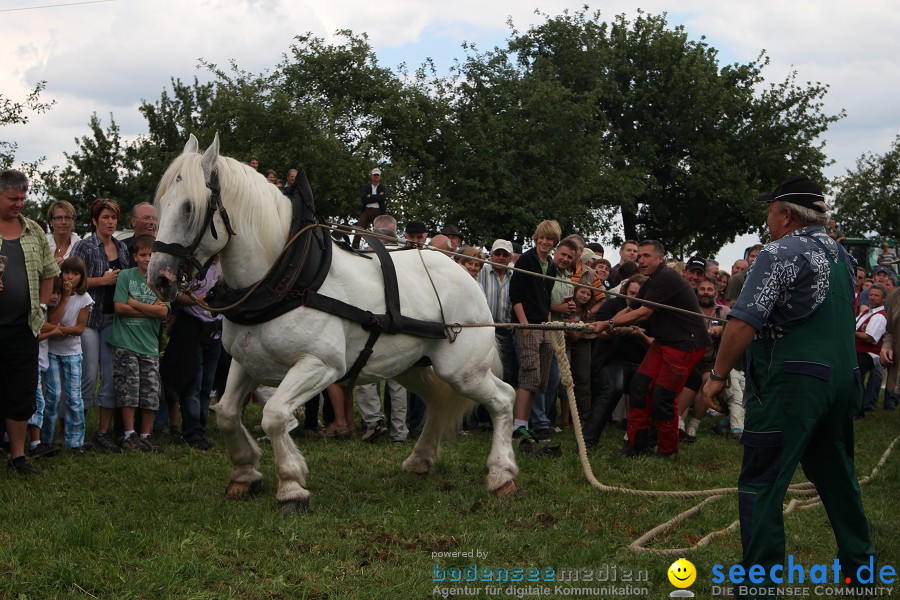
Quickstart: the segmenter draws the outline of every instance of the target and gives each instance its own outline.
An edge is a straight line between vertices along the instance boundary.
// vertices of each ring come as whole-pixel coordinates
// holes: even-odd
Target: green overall
[[[829,291],[825,300],[809,319],[776,340],[755,339],[747,350],[745,430],[741,441],[745,448],[739,483],[739,504],[744,566],[762,565],[768,574],[773,565],[783,565],[785,560],[783,504],[787,488],[799,462],[809,480],[816,485],[835,534],[843,577],[855,578],[858,565],[867,564],[875,552],[863,506],[853,460],[854,437],[853,420],[860,408],[862,389],[859,379],[854,344],[855,319],[852,310],[854,298],[849,276],[844,264],[835,261],[827,254],[830,265]],[[766,595],[751,595],[754,599],[771,597]]]

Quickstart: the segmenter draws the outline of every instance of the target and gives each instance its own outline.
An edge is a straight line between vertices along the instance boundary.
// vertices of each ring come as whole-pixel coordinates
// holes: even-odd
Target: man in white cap
[[[493,242],[490,253],[490,263],[484,265],[478,276],[477,280],[485,295],[495,323],[510,323],[509,283],[511,278],[507,268],[512,257],[513,247],[511,242],[503,239],[498,239]],[[503,380],[516,388],[516,383],[518,367],[515,354],[512,330],[498,328],[494,330],[503,369]]]
[[[357,226],[362,229],[368,229],[376,217],[386,213],[386,189],[384,185],[381,181],[382,173],[380,168],[376,167],[370,173],[370,182],[363,185],[361,189],[361,212],[358,219]],[[354,237],[353,247],[358,248],[362,239],[358,235]]]

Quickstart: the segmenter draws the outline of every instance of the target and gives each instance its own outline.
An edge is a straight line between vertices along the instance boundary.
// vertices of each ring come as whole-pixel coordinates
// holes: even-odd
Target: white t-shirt
[[[72,250],[77,242],[81,240],[80,236],[73,231],[70,235],[70,243],[63,257],[64,259],[70,257]],[[50,247],[51,254],[54,254],[57,248],[56,242],[52,233],[47,233],[46,236],[48,243]]]
[[[365,208],[379,208],[379,204],[376,200],[376,202],[371,202],[367,204],[366,204]],[[376,195],[378,186],[370,183],[372,191],[372,195]]]
[[[49,367],[48,350],[49,352],[49,339],[46,339],[39,341],[38,363],[39,369],[43,374]],[[44,322],[47,322],[47,308],[42,304],[42,308],[44,312]]]
[[[884,305],[876,309],[871,310],[862,315],[857,318],[857,330],[864,319],[868,318],[865,328],[865,332],[870,335],[876,344],[881,341],[886,331],[887,324]],[[873,359],[878,360],[879,358],[878,354],[868,353]]]
[[[64,326],[73,326],[77,324],[78,316],[81,310],[86,307],[91,306],[94,302],[92,298],[86,293],[82,294],[74,294],[70,296],[66,305],[64,311],[60,324]],[[68,336],[64,337],[53,337],[49,339],[49,352],[57,356],[72,355],[77,355],[82,353],[81,342],[81,336]]]

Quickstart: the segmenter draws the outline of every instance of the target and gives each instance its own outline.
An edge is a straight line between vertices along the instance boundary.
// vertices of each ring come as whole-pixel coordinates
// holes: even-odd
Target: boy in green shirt
[[[154,238],[149,235],[143,235],[134,240],[136,267],[121,271],[118,276],[114,296],[115,319],[107,341],[114,349],[114,382],[117,404],[122,410],[124,433],[121,443],[122,448],[147,452],[163,450],[152,438],[151,433],[155,415],[159,405],[160,378],[159,371],[159,340],[160,322],[169,315],[170,305],[159,300],[147,283],[147,271],[152,253],[151,248]],[[139,437],[134,430],[135,412],[138,408],[141,412],[141,432]]]

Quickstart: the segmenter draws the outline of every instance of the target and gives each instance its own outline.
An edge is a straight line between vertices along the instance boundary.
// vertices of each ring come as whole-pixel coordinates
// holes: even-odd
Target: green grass
[[[0,472],[0,598],[394,598],[432,598],[432,563],[447,567],[522,567],[647,569],[649,597],[667,597],[672,588],[664,573],[675,558],[633,553],[626,547],[643,533],[700,501],[640,497],[595,491],[582,476],[571,431],[560,435],[565,455],[560,459],[520,457],[519,493],[508,499],[496,499],[483,489],[489,437],[481,432],[444,445],[441,460],[426,480],[398,469],[412,444],[336,442],[304,437],[298,442],[310,465],[311,512],[304,515],[282,517],[274,502],[275,480],[270,447],[264,446],[262,494],[248,501],[228,502],[222,496],[230,468],[218,433],[211,433],[217,449],[204,453],[170,443],[163,454],[60,456],[43,460],[44,478],[23,480],[7,469]],[[698,489],[734,486],[740,461],[739,444],[712,437],[707,419],[697,444],[683,447],[677,462],[611,458],[621,443],[621,430],[608,428],[602,449],[592,454],[593,471],[603,483],[649,489]],[[881,564],[899,565],[900,531],[896,511],[900,458],[893,455],[876,479],[862,490]],[[803,564],[831,563],[834,551],[833,538],[822,507],[787,515],[788,552]],[[899,430],[900,414],[881,411],[857,423],[857,472],[867,474]],[[655,542],[656,547],[688,546],[710,530],[722,529],[737,518],[736,499],[723,498]],[[698,567],[697,597],[707,596],[712,564],[731,565],[740,559],[739,535],[735,531],[686,556]],[[488,553],[488,559],[432,558],[432,553],[474,550]],[[251,406],[245,422],[259,423],[259,409]],[[487,597],[485,583],[478,583],[481,597]]]

